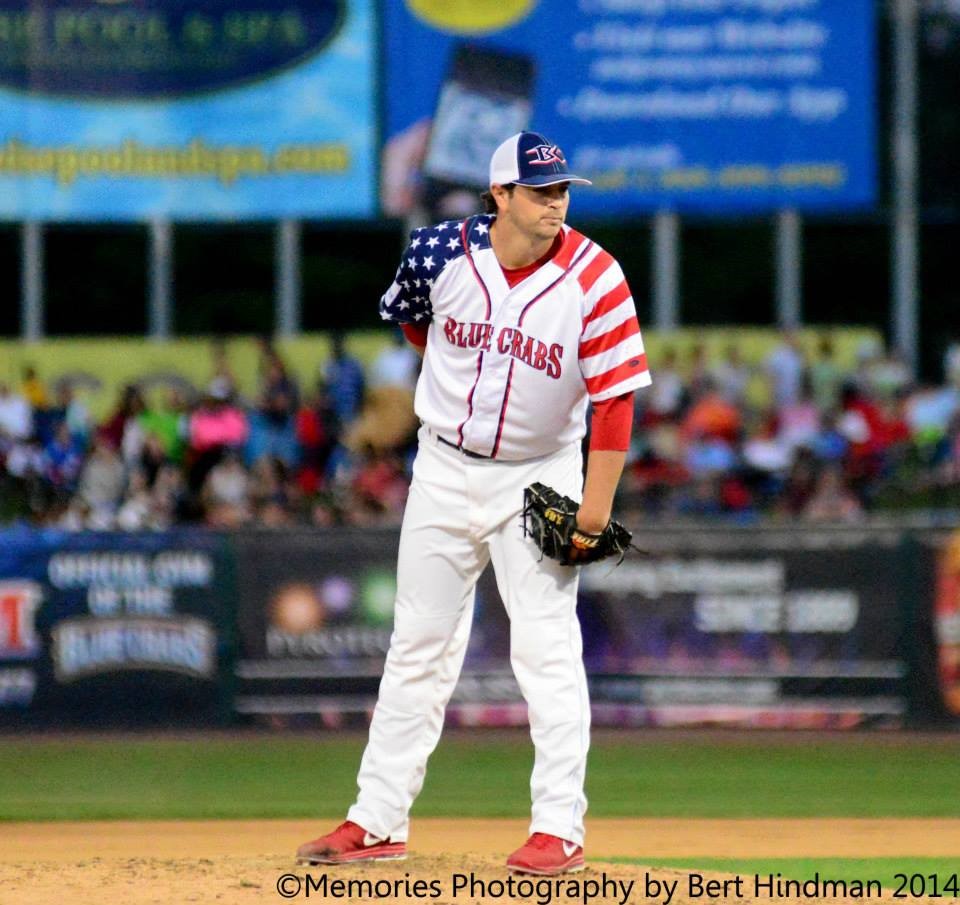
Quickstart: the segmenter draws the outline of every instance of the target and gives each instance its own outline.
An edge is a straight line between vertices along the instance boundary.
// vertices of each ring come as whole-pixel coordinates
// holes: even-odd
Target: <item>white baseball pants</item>
[[[511,665],[527,704],[535,758],[531,781],[532,817],[530,832],[548,833],[579,844],[583,843],[586,800],[583,789],[589,738],[590,712],[579,624],[575,613],[579,571],[542,557],[530,538],[523,537],[521,518],[524,487],[538,480],[579,501],[582,495],[582,457],[577,444],[544,457],[515,462],[475,459],[439,442],[435,432],[423,426],[400,537],[394,629],[358,779],[359,794],[347,817],[377,837],[399,841],[407,840],[410,809],[423,784],[427,761],[441,734],[445,708],[461,671],[470,630],[476,582],[490,560],[511,623]]]

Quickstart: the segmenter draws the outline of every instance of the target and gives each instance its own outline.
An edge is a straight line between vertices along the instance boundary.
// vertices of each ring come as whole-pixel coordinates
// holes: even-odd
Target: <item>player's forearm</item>
[[[610,518],[615,494],[626,461],[626,451],[614,450],[592,450],[589,454],[582,502],[577,517],[577,524],[581,531],[593,534],[602,532]]]

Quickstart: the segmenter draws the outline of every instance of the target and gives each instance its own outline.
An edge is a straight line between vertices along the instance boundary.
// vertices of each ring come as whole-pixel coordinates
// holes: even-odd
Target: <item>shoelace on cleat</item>
[[[549,847],[555,837],[548,834],[540,833],[534,833],[530,838],[527,843],[528,846],[538,849],[545,849]]]

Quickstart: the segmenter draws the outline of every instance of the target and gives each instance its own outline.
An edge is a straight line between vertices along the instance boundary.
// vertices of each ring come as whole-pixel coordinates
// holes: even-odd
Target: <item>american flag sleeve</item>
[[[584,314],[579,349],[579,364],[590,399],[595,403],[613,398],[652,383],[632,294],[620,267],[607,252],[601,251],[581,274],[580,281],[585,293]]]
[[[430,295],[433,279],[430,278],[428,269],[424,267],[424,255],[419,253],[419,246],[418,230],[411,234],[411,242],[403,256],[392,284],[380,299],[379,310],[381,319],[398,324],[416,324],[425,325],[432,319],[433,313]]]

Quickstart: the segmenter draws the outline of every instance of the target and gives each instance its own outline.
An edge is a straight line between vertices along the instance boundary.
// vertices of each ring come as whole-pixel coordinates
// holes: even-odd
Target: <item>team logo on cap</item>
[[[532,165],[543,165],[566,164],[566,160],[558,146],[544,144],[533,147],[525,152],[531,158],[528,162]]]

